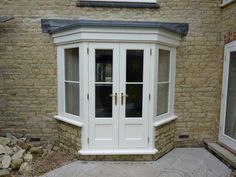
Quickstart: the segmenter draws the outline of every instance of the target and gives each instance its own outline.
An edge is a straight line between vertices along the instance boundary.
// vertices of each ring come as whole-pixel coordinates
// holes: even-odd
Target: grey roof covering
[[[187,35],[189,26],[188,23],[171,23],[159,22],[129,21],[113,21],[93,20],[75,20],[55,19],[42,19],[41,22],[42,31],[45,33],[49,33],[51,34],[68,30],[74,29],[80,27],[127,27],[148,28],[157,28],[172,32],[181,35],[181,37],[183,37]]]
[[[14,19],[14,17],[10,16],[0,16],[0,23],[1,23]]]

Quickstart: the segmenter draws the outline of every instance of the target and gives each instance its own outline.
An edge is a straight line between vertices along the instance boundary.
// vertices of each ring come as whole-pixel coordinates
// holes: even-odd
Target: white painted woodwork
[[[236,51],[236,41],[226,44],[224,53],[225,53],[224,59],[223,78],[222,92],[221,107],[220,122],[219,137],[219,141],[223,143],[233,149],[236,150],[236,139],[234,139],[231,137],[225,134],[226,115],[227,105],[228,83],[229,70],[230,60],[230,53]],[[232,124],[234,123],[233,121]],[[236,120],[236,117],[235,118]]]
[[[79,152],[83,155],[88,155],[125,154],[153,154],[157,152],[155,148],[155,127],[177,118],[174,114],[174,88],[175,76],[176,48],[179,44],[181,37],[177,34],[157,29],[146,28],[96,27],[79,27],[75,29],[53,34],[54,42],[57,46],[58,84],[58,114],[55,118],[62,121],[75,125],[82,128],[81,144],[82,148]],[[94,119],[95,97],[95,91],[94,87],[95,75],[95,49],[113,49],[114,53],[113,60],[113,94],[118,93],[117,104],[115,106],[113,98],[113,115],[111,119],[104,118]],[[125,93],[125,79],[126,49],[140,49],[144,50],[144,68],[143,91],[143,114],[141,118],[125,118],[125,106],[121,104],[121,93]],[[71,115],[65,112],[64,63],[64,49],[79,47],[80,67],[80,116]],[[170,85],[168,113],[157,117],[156,114],[156,97],[157,89],[154,83],[156,82],[158,63],[158,52],[159,48],[171,51]]]

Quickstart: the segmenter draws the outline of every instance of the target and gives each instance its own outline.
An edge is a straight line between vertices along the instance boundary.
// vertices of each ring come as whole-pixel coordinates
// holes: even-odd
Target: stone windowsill
[[[63,116],[55,115],[54,118],[61,121],[74,125],[79,127],[83,127],[83,123],[79,121],[74,120],[69,118],[67,118]]]
[[[154,127],[157,127],[172,121],[176,119],[177,119],[178,116],[174,115],[169,117],[168,117],[157,121],[153,123]]]
[[[76,5],[79,7],[90,7],[113,8],[143,8],[158,9],[160,8],[159,4],[155,3],[145,2],[127,2],[109,1],[95,1],[79,0]]]

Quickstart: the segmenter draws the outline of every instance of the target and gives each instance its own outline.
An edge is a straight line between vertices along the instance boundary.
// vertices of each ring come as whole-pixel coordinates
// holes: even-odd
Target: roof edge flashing
[[[79,20],[53,19],[42,19],[41,22],[42,31],[45,33],[54,34],[63,32],[75,29],[82,27],[102,27],[117,28],[121,27],[126,29],[129,28],[139,28],[154,29],[158,29],[177,34],[181,36],[181,37],[185,37],[186,36],[188,32],[189,24],[187,23],[178,23],[156,22],[130,21],[115,21],[95,20]]]

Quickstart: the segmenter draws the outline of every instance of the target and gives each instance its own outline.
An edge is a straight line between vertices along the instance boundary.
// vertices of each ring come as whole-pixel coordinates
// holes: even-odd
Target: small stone
[[[6,145],[10,143],[11,139],[10,138],[0,137],[0,144],[2,145]]]
[[[23,159],[24,159],[24,161],[28,162],[32,161],[33,157],[32,154],[27,153],[27,155],[26,153]]]
[[[19,138],[18,141],[18,143],[25,143],[27,139],[24,137],[23,138]]]
[[[13,170],[19,169],[22,163],[23,163],[23,159],[15,159],[13,160],[12,158],[11,167]]]
[[[6,146],[5,147],[6,154],[11,155],[15,154],[14,153],[13,151],[10,147]]]
[[[26,151],[30,149],[31,147],[31,145],[27,143],[23,142],[18,143],[18,146],[21,147],[21,148],[26,150]]]
[[[5,169],[9,167],[11,163],[11,157],[8,155],[4,155],[2,161],[2,168],[4,168]]]
[[[0,177],[4,177],[10,175],[10,173],[8,169],[3,169],[1,170],[0,171]]]
[[[22,149],[17,152],[12,156],[12,160],[21,159],[22,159],[25,152],[26,151]]]
[[[18,146],[14,146],[13,149],[14,152],[16,152],[20,150],[20,147]]]
[[[43,149],[40,145],[39,147],[32,147],[30,148],[30,152],[33,154],[43,154]]]
[[[60,148],[58,146],[54,146],[53,149],[53,151],[58,151]]]
[[[31,169],[31,165],[30,165],[26,162],[22,163],[22,165],[20,167],[19,171],[22,175],[26,175],[30,173],[32,168]]]
[[[2,154],[6,154],[6,150],[4,146],[0,144],[0,156]]]

